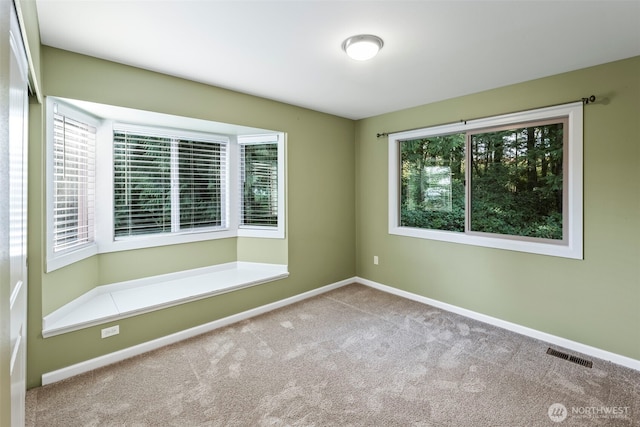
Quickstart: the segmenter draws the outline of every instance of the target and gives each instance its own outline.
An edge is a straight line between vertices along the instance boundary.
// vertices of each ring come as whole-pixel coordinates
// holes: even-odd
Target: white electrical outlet
[[[374,256],[373,259],[373,261],[374,265],[378,265],[379,264],[379,260],[378,256]]]
[[[101,332],[101,338],[105,338],[120,334],[119,333],[119,325],[116,325],[111,327],[102,329]]]

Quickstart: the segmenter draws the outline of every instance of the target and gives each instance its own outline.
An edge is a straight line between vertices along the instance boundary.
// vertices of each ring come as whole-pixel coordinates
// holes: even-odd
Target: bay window
[[[51,271],[97,253],[125,250],[238,236],[269,238],[284,238],[284,133],[276,132],[70,100],[48,97],[47,102],[47,207],[47,271]]]

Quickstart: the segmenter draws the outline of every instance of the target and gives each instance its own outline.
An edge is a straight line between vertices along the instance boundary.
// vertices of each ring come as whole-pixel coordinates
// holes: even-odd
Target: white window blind
[[[95,164],[95,152],[96,128],[60,114],[54,114],[53,159],[54,168],[53,187],[53,252],[59,252],[74,249],[85,245],[94,241]]]
[[[240,144],[241,157],[240,172],[241,178],[240,189],[241,193],[240,197],[241,203],[240,226],[278,227],[278,143],[258,143],[256,144]]]
[[[226,144],[213,142],[182,139],[178,141],[179,199],[179,225],[180,230],[208,227],[222,227],[226,222],[225,196],[226,186]]]
[[[154,134],[146,134],[138,131],[114,130],[114,237],[167,233],[225,226],[226,198],[226,143]]]
[[[169,138],[115,130],[113,139],[114,149],[114,237],[171,232],[171,142]]]

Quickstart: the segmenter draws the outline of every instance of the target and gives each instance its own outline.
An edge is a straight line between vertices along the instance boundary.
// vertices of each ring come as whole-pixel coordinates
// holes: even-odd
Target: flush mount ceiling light
[[[353,59],[361,61],[367,60],[373,58],[383,46],[383,40],[375,35],[356,35],[346,39],[342,44],[342,48],[347,54],[347,55]]]

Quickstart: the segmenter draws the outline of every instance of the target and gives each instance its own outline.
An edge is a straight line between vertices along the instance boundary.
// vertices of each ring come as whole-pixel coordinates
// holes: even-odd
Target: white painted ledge
[[[99,286],[81,296],[43,318],[43,337],[45,338],[173,306],[248,287],[288,277],[287,265],[243,262],[233,262],[223,264],[117,283]]]

